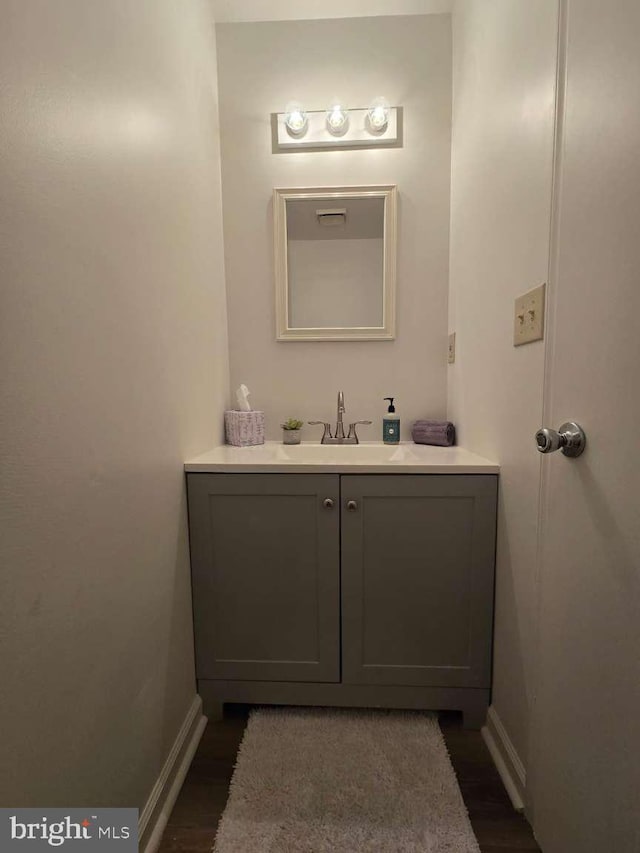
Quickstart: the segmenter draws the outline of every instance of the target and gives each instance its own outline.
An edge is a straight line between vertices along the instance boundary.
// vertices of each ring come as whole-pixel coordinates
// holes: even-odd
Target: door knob
[[[546,428],[542,428],[536,432],[535,438],[538,451],[545,454],[561,449],[563,454],[572,458],[578,457],[584,451],[586,443],[586,436],[582,428],[574,422],[566,422],[560,426],[558,431]]]
[[[346,504],[347,510],[351,511],[355,511],[357,508],[357,502],[354,500],[348,500]]]
[[[334,503],[333,499],[327,498],[323,500],[323,506],[328,509],[329,509],[333,508],[334,504]]]

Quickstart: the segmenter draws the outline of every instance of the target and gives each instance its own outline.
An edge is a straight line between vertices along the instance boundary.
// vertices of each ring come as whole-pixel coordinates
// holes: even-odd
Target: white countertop
[[[388,445],[378,442],[363,442],[358,445],[323,445],[306,441],[299,445],[284,445],[280,442],[271,441],[261,445],[249,447],[219,446],[185,462],[185,471],[207,473],[241,472],[248,473],[380,473],[461,474],[499,474],[499,465],[459,447],[440,447],[402,442],[398,445]]]

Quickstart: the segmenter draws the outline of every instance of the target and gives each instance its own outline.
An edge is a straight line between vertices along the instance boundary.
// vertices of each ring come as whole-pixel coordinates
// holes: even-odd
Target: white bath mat
[[[238,755],[228,802],[218,829],[213,853],[480,853],[435,715],[410,712],[324,709],[259,709],[252,713]]]

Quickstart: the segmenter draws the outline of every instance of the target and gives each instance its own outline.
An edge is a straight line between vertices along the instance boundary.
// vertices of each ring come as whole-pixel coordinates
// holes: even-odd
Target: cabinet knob
[[[352,511],[356,511],[358,505],[356,501],[354,500],[348,500],[346,504],[347,510]]]
[[[323,506],[328,509],[329,509],[333,508],[334,504],[334,503],[333,499],[327,498],[323,500]]]

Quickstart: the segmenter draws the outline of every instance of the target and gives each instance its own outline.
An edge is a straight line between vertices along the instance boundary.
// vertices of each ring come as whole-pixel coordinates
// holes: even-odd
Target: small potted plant
[[[283,444],[288,445],[296,445],[301,443],[301,429],[303,425],[303,422],[294,418],[290,418],[285,423],[281,424],[283,431]]]

